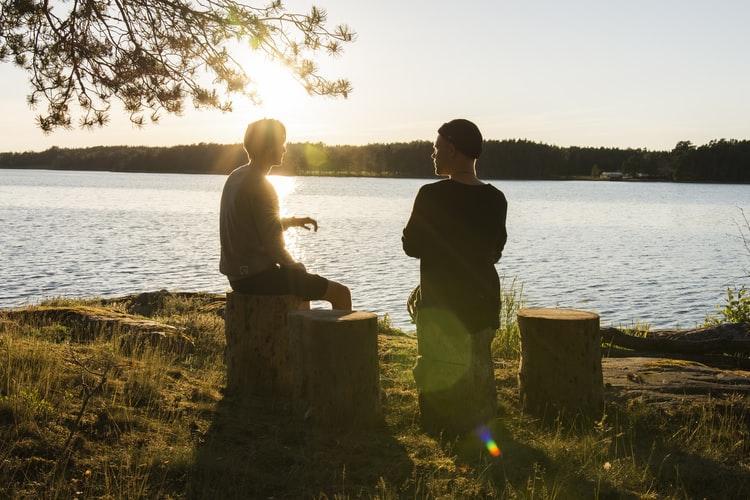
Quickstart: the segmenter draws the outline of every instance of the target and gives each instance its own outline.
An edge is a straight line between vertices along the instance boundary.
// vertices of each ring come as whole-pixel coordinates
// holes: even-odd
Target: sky
[[[700,145],[716,138],[750,139],[750,29],[750,1],[718,0],[541,1],[521,0],[471,1],[422,0],[369,2],[348,0],[321,0],[315,4],[327,10],[330,24],[347,23],[357,32],[357,40],[335,59],[320,58],[326,76],[350,78],[355,90],[347,100],[308,96],[283,67],[258,55],[240,53],[250,75],[256,79],[264,104],[256,107],[237,96],[233,113],[189,109],[181,116],[164,117],[160,124],[134,128],[123,112],[114,112],[106,129],[58,131],[45,135],[34,125],[34,112],[24,103],[30,87],[24,72],[8,63],[0,65],[3,92],[0,96],[0,151],[42,150],[51,146],[80,147],[99,145],[168,145],[204,142],[240,143],[245,124],[261,117],[277,117],[287,125],[289,142],[311,141],[338,144],[433,140],[441,123],[460,116],[475,121],[487,139],[521,138],[560,145],[632,147],[665,150],[686,139]],[[288,11],[307,10],[310,2],[286,1]]]

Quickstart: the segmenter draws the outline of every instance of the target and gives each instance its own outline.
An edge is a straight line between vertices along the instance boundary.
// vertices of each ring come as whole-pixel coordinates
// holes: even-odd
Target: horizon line
[[[213,142],[199,142],[195,143],[188,143],[164,145],[124,144],[104,144],[91,146],[65,147],[54,145],[44,149],[32,150],[0,151],[0,154],[12,154],[41,153],[55,148],[63,150],[75,150],[99,148],[170,148],[174,147],[208,145],[229,146],[241,146],[242,142],[225,143]],[[589,145],[561,145],[525,138],[515,137],[517,138],[489,139],[483,139],[483,142],[498,142],[521,141],[542,145],[560,148],[585,148],[630,150],[650,152],[669,152],[673,149],[650,149],[646,147],[632,147]],[[416,142],[423,142],[432,143],[434,140],[420,139],[388,142],[371,142],[363,144],[338,143],[332,144],[321,141],[301,141],[287,142],[288,145],[302,145],[307,144],[320,145],[328,147],[364,147],[378,145],[387,145],[408,144]],[[740,139],[736,138],[714,138],[702,144],[698,144],[688,139],[686,141],[699,147],[715,141],[740,142],[749,141],[749,138]]]

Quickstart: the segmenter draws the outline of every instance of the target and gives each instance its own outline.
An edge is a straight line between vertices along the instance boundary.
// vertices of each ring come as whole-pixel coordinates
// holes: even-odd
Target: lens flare
[[[476,434],[485,445],[489,453],[494,457],[502,457],[502,452],[497,444],[493,438],[489,429],[487,426],[481,426],[476,430]]]

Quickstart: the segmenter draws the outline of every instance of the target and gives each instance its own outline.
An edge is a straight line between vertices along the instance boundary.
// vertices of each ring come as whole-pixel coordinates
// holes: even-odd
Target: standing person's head
[[[246,152],[251,163],[259,165],[263,167],[269,167],[280,165],[285,152],[286,132],[284,125],[280,121],[273,119],[262,119],[249,124],[245,132],[243,144]]]
[[[463,119],[454,119],[442,125],[438,130],[438,136],[434,144],[433,158],[436,175],[452,175],[460,173],[473,173],[476,160],[482,153],[482,136],[477,126],[469,120]]]

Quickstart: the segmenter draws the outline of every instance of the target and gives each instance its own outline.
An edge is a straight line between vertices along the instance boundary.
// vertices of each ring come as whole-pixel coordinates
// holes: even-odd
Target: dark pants
[[[282,267],[270,268],[257,274],[238,280],[230,280],[230,284],[233,290],[240,293],[255,295],[293,295],[306,300],[319,300],[324,297],[328,286],[328,280],[320,276],[307,272],[300,267]]]
[[[446,312],[420,310],[417,316],[418,360],[413,372],[419,394],[420,416],[422,425],[425,430],[436,433],[444,431],[454,434],[462,434],[487,424],[494,418],[497,406],[494,373],[491,354],[491,343],[496,331],[490,328],[471,335]]]

